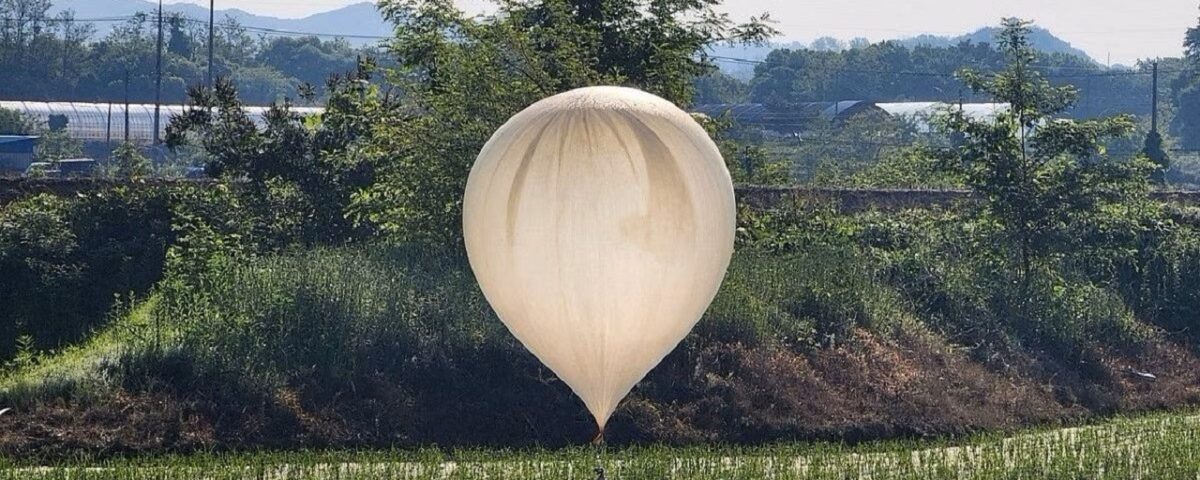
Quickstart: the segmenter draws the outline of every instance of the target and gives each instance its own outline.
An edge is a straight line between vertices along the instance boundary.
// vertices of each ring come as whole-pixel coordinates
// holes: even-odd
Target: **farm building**
[[[993,119],[999,114],[1007,111],[1008,105],[1004,103],[967,103],[957,104],[937,102],[895,102],[891,103],[878,103],[874,105],[894,118],[903,119],[910,122],[922,133],[927,133],[932,129],[929,121],[934,115],[949,110],[961,110],[966,116],[978,120],[986,120]]]
[[[112,103],[0,101],[0,108],[18,111],[40,125],[49,125],[52,119],[66,120],[65,128],[71,137],[88,142],[100,142],[109,143],[123,141],[126,137],[126,104]],[[128,104],[128,137],[133,143],[150,144],[155,138],[154,132],[155,104]],[[159,112],[159,138],[165,137],[166,128],[171,116],[182,114],[186,107],[182,105],[161,105]],[[268,107],[244,107],[251,119],[262,126]],[[319,113],[323,108],[293,107],[294,111],[305,115]]]
[[[785,109],[772,108],[759,103],[739,104],[711,104],[695,106],[691,111],[713,118],[725,118],[740,125],[755,126],[781,132],[793,132],[806,129],[809,122],[818,121],[840,123],[858,115],[883,112],[870,102],[858,101],[839,101],[835,102],[811,102],[801,103]]]
[[[4,175],[5,172],[22,171],[33,161],[33,157],[37,146],[38,137],[34,136],[18,135],[0,135],[0,175]]]

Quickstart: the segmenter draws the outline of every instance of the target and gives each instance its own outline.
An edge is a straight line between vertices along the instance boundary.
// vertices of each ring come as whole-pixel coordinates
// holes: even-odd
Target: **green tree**
[[[1193,150],[1200,149],[1200,83],[1196,83],[1182,89],[1177,99],[1178,107],[1178,112],[1174,120],[1173,125],[1179,136],[1180,146],[1186,149]]]
[[[353,213],[359,220],[378,225],[398,240],[450,245],[459,243],[461,194],[472,161],[491,134],[512,115],[541,98],[581,86],[613,84],[639,87],[682,105],[690,104],[694,90],[693,79],[716,69],[706,55],[706,46],[717,41],[759,41],[774,31],[759,18],[738,26],[713,10],[720,0],[577,0],[499,1],[497,14],[486,18],[467,17],[448,0],[383,0],[379,8],[396,26],[396,37],[389,46],[399,65],[388,75],[404,93],[403,104],[379,121],[372,132],[368,150],[379,164],[380,180],[356,196]]]
[[[1156,130],[1151,130],[1146,135],[1142,152],[1145,157],[1154,164],[1155,168],[1151,178],[1156,182],[1161,184],[1164,180],[1165,173],[1170,167],[1171,162],[1169,155],[1163,148],[1163,136]]]
[[[23,135],[28,134],[34,131],[34,126],[32,122],[20,112],[15,110],[0,108],[0,135]]]
[[[167,145],[174,148],[196,143],[208,153],[207,174],[212,177],[249,180],[244,186],[251,204],[263,209],[262,216],[273,220],[264,223],[266,242],[281,245],[297,242],[309,244],[338,243],[354,238],[366,231],[352,227],[346,215],[352,193],[361,190],[373,181],[374,166],[365,160],[358,142],[382,115],[381,97],[372,81],[373,64],[368,58],[354,72],[331,79],[327,85],[330,97],[325,111],[318,117],[305,117],[293,111],[288,103],[275,104],[266,114],[264,127],[257,126],[245,112],[234,83],[225,77],[218,78],[214,90],[198,87],[191,91],[192,108],[170,122],[167,129]]]
[[[270,65],[281,73],[298,81],[316,86],[323,85],[331,74],[352,71],[355,67],[357,52],[344,40],[323,41],[317,37],[294,38],[290,37],[278,37],[269,40],[262,44],[257,55],[257,61],[264,65]]]
[[[694,104],[733,104],[746,102],[748,94],[748,85],[736,78],[718,71],[714,71],[706,75],[697,77],[695,83],[696,92],[694,100]]]
[[[66,130],[58,129],[46,129],[41,134],[34,158],[35,161],[54,163],[66,159],[83,157],[83,142],[70,136]]]
[[[118,178],[131,179],[143,178],[151,174],[151,163],[148,158],[143,155],[134,144],[127,142],[123,142],[112,152],[112,160],[115,165],[115,174]]]
[[[1200,81],[1197,81],[1197,73],[1200,73],[1200,25],[1188,29],[1185,35],[1184,45],[1185,51],[1184,70],[1173,86],[1174,87],[1178,112],[1173,122],[1173,129],[1178,133],[1181,146],[1186,149],[1200,149]]]
[[[1105,154],[1103,141],[1132,132],[1134,124],[1128,115],[1077,122],[1057,117],[1074,103],[1077,93],[1072,86],[1052,86],[1032,65],[1037,57],[1027,39],[1030,23],[1017,19],[1005,19],[998,43],[1006,58],[1006,68],[992,75],[966,69],[959,74],[971,89],[1010,106],[994,120],[978,120],[953,110],[943,120],[950,131],[962,135],[961,147],[944,152],[956,161],[948,163],[962,175],[966,184],[985,199],[984,223],[996,226],[1021,282],[1027,282],[1033,269],[1045,259],[1070,254],[1080,254],[1110,247],[1112,237],[1099,233],[1114,224],[1112,212],[1123,210],[1119,207],[1144,196],[1148,188],[1149,164],[1142,158],[1129,162],[1114,161]]]
[[[166,20],[169,31],[169,38],[167,44],[167,52],[182,58],[190,59],[194,52],[194,41],[185,28],[185,24],[187,19],[180,14],[170,14]]]

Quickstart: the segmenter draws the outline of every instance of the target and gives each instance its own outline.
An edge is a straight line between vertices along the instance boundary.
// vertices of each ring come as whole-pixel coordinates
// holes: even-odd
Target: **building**
[[[0,175],[9,175],[22,173],[33,162],[33,158],[36,151],[38,137],[25,135],[0,135]]]
[[[930,133],[932,126],[929,121],[937,114],[958,110],[964,113],[968,117],[977,120],[991,120],[996,118],[999,114],[1007,111],[1009,107],[1007,103],[953,103],[931,102],[893,102],[891,103],[875,103],[877,107],[893,118],[903,119],[909,122],[921,133]]]
[[[807,129],[813,121],[840,123],[857,116],[883,113],[870,101],[807,102],[795,104],[786,108],[771,108],[763,104],[754,103],[746,104],[711,104],[695,106],[691,111],[716,119],[725,118],[739,125],[754,126],[782,133],[791,133]]]

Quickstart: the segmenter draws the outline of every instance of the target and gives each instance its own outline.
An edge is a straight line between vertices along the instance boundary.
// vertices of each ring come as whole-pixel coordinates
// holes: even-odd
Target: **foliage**
[[[1165,172],[1170,169],[1171,164],[1169,154],[1164,150],[1162,135],[1156,130],[1152,130],[1146,134],[1142,153],[1154,166],[1154,170],[1151,175],[1156,182],[1163,183]]]
[[[1182,89],[1177,98],[1178,106],[1178,113],[1173,123],[1174,128],[1178,133],[1181,147],[1185,149],[1194,150],[1200,149],[1200,82]]]
[[[1172,84],[1173,96],[1177,114],[1171,123],[1173,131],[1179,136],[1180,146],[1185,149],[1194,150],[1200,149],[1200,84],[1197,80],[1197,72],[1200,72],[1200,25],[1188,29],[1185,35],[1184,44],[1185,54],[1180,66],[1181,73]]]
[[[837,122],[820,120],[808,122],[804,131],[782,142],[794,164],[794,177],[798,180],[808,180],[818,184],[835,184],[840,179],[879,164],[881,160],[894,156],[912,146],[918,146],[922,143],[912,122],[866,111]]]
[[[731,104],[746,103],[748,99],[748,84],[720,71],[714,71],[704,75],[696,77],[694,81],[696,91],[693,101],[696,105],[709,104]]]
[[[39,195],[0,207],[0,303],[8,306],[0,312],[0,358],[6,358],[13,351],[15,339],[21,335],[29,335],[36,340],[38,348],[52,347],[78,339],[96,325],[102,325],[116,295],[142,294],[159,278],[166,246],[171,237],[169,213],[163,192],[143,192],[118,189],[97,194],[88,194],[69,200],[47,195]]]
[[[1077,93],[1072,86],[1052,86],[1031,65],[1037,58],[1026,38],[1030,23],[1015,19],[1006,19],[999,44],[1008,62],[1006,69],[990,75],[967,69],[960,72],[965,83],[974,91],[984,93],[1010,106],[993,121],[980,121],[953,110],[942,120],[947,129],[962,136],[962,146],[945,152],[954,171],[960,173],[966,184],[986,200],[981,224],[995,226],[1003,238],[1005,252],[1014,252],[1014,262],[1023,282],[1034,274],[1035,263],[1057,256],[1078,253],[1087,246],[1090,253],[1125,248],[1130,237],[1106,238],[1107,225],[1123,210],[1128,218],[1119,228],[1130,234],[1137,231],[1137,214],[1144,209],[1133,204],[1146,196],[1149,168],[1144,158],[1122,163],[1105,155],[1103,140],[1128,134],[1134,127],[1129,116],[1079,121],[1054,118],[1072,105]]]
[[[66,130],[60,129],[48,129],[42,131],[34,157],[36,162],[55,162],[66,159],[79,158],[83,156],[83,142],[70,136]]]
[[[116,177],[126,179],[138,179],[148,176],[151,172],[152,166],[150,160],[141,153],[136,146],[128,142],[122,142],[112,153],[111,160],[115,165],[115,169],[114,173]]]
[[[294,112],[289,103],[277,104],[267,112],[265,128],[257,127],[242,107],[236,87],[228,79],[219,78],[213,90],[197,88],[191,92],[193,107],[168,125],[167,144],[174,150],[198,143],[208,155],[207,174],[216,178],[247,179],[248,201],[273,221],[265,222],[277,231],[265,233],[264,240],[278,245],[293,242],[310,244],[341,242],[366,232],[349,224],[345,213],[353,194],[373,181],[375,167],[358,152],[359,137],[365,135],[383,107],[376,87],[370,84],[372,65],[367,59],[356,72],[331,78],[328,85],[330,99],[325,112],[319,117],[306,118]]]
[[[735,185],[754,185],[759,186],[778,185],[787,185],[791,183],[791,165],[788,160],[756,142],[746,138],[745,132],[741,131],[734,123],[726,118],[713,119],[702,115],[695,115],[696,119],[717,144]]]
[[[1006,59],[996,44],[965,41],[956,45],[943,46],[917,45],[909,47],[897,41],[884,41],[851,49],[835,48],[781,49],[773,51],[757,66],[750,84],[750,101],[763,104],[776,112],[787,112],[804,102],[848,100],[861,100],[881,102],[928,101],[956,102],[961,100],[982,102],[991,100],[985,93],[965,90],[952,74],[966,64],[983,71],[997,71],[1004,68]],[[1149,76],[1103,75],[1104,67],[1087,58],[1060,53],[1051,54],[1038,52],[1035,62],[1038,70],[1058,84],[1079,79],[1081,75],[1098,74],[1087,78],[1087,87],[1069,113],[1080,118],[1089,118],[1113,111],[1148,113]],[[1146,92],[1147,96],[1130,94]]]
[[[25,135],[35,132],[35,127],[31,121],[20,112],[15,110],[0,108],[0,135]]]
[[[877,163],[866,167],[845,177],[822,180],[821,184],[841,184],[854,187],[875,188],[905,188],[938,189],[962,188],[963,184],[962,176],[943,164],[945,160],[928,148],[921,146],[902,148],[887,154]]]
[[[495,16],[469,19],[446,0],[389,0],[379,4],[386,17],[396,23],[396,37],[388,47],[400,65],[388,76],[404,94],[402,105],[376,124],[368,150],[380,164],[380,180],[356,196],[354,215],[362,221],[375,224],[398,240],[447,245],[458,243],[461,194],[471,162],[489,136],[513,114],[541,98],[577,87],[604,84],[637,86],[682,105],[690,103],[694,77],[713,70],[703,51],[710,42],[729,40],[757,41],[773,31],[758,18],[738,27],[714,10],[716,0],[686,1],[625,0],[606,2],[551,0],[532,2],[501,1]]]

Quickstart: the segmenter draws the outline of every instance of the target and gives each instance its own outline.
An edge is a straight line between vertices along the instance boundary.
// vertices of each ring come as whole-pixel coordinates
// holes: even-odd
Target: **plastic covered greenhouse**
[[[67,119],[66,129],[72,137],[87,141],[121,141],[125,139],[125,104],[110,103],[0,101],[0,108],[19,111],[40,125],[47,125],[52,116],[61,115]],[[129,124],[129,140],[139,143],[149,143],[154,140],[154,120],[155,106],[151,104],[128,104]],[[165,138],[166,127],[172,116],[182,114],[186,107],[182,105],[161,105],[160,110],[160,138]],[[251,119],[259,125],[263,124],[268,107],[243,107]],[[293,111],[305,115],[320,113],[324,109],[307,107],[292,107]]]

